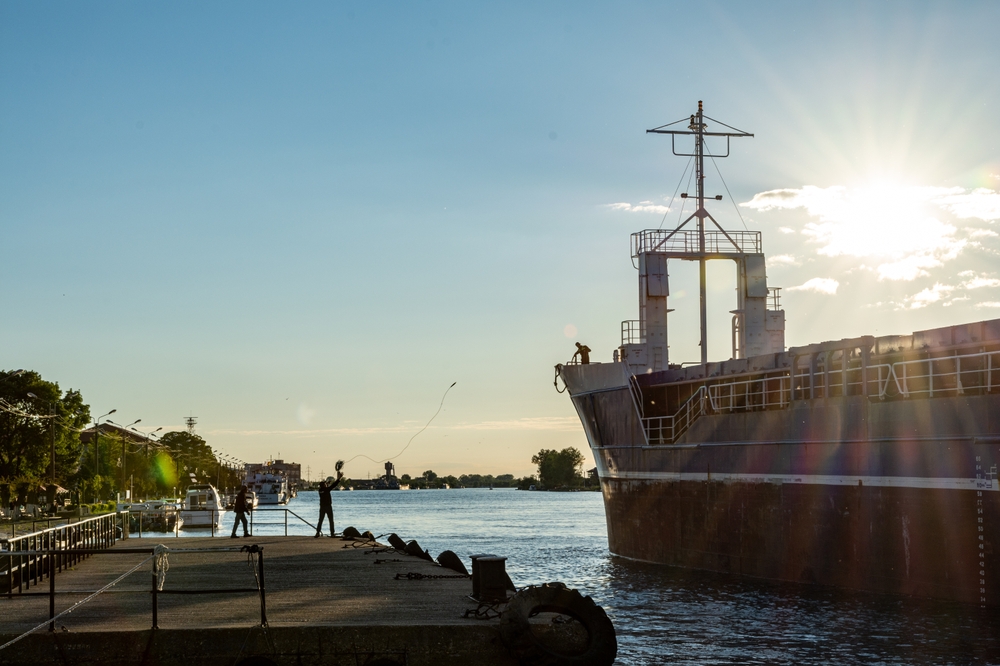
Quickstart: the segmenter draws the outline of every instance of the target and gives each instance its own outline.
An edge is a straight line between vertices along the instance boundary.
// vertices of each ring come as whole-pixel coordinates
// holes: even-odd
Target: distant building
[[[301,485],[301,464],[297,463],[285,463],[282,459],[259,463],[245,463],[245,474],[249,474],[255,471],[267,468],[282,473],[287,477],[289,484],[297,486]]]

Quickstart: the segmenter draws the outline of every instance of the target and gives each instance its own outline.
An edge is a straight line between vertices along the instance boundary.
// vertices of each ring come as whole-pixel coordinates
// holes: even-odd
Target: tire
[[[526,666],[612,666],[617,654],[617,641],[614,627],[604,610],[589,597],[582,596],[578,591],[568,589],[560,584],[552,584],[523,590],[512,597],[502,615],[499,627],[502,639],[519,663]],[[529,618],[541,612],[553,612],[571,616],[582,624],[588,635],[586,649],[581,653],[562,653],[552,646],[546,645],[531,630]]]
[[[343,532],[343,537],[348,538],[360,538],[361,534],[357,529],[352,526],[348,526]]]

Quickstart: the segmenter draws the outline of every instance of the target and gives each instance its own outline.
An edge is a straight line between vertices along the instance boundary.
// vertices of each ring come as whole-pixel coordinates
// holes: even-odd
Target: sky
[[[731,141],[730,156],[707,165],[707,195],[724,195],[708,209],[725,228],[762,231],[770,286],[781,286],[788,346],[865,335],[887,335],[1000,317],[1000,39],[1000,4],[988,2],[685,3],[510,3],[0,2],[0,369],[33,368],[65,389],[80,389],[95,417],[116,408],[115,422],[146,430],[183,428],[188,416],[214,450],[249,462],[273,457],[298,462],[312,478],[331,474],[336,459],[348,459],[347,476],[378,475],[380,461],[393,455],[398,474],[531,474],[538,449],[588,448],[570,399],[553,390],[553,366],[570,358],[579,339],[605,362],[620,342],[620,321],[638,318],[636,271],[629,256],[629,234],[643,229],[674,226],[687,215],[675,193],[692,191],[688,158],[672,156],[669,138],[644,131],[691,115],[703,99],[707,116],[755,135]],[[671,261],[670,361],[698,360],[697,266]],[[709,264],[709,359],[730,357],[730,312],[736,301],[733,263]]]

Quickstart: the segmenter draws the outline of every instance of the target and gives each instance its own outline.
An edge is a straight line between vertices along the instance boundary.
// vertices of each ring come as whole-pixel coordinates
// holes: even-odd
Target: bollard
[[[496,557],[496,554],[481,553],[470,555],[472,563],[472,581],[473,587],[472,598],[479,599],[481,590],[480,581],[480,570],[477,561],[479,558],[492,557]]]
[[[506,592],[506,586],[505,557],[492,556],[478,558],[480,586],[478,599],[482,601],[505,601],[507,597]]]

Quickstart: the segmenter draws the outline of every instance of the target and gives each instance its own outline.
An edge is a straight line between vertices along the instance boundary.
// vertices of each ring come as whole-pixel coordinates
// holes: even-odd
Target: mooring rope
[[[15,638],[0,646],[0,651],[16,643],[25,637],[53,622],[61,617],[70,613],[81,605],[93,599],[105,591],[111,588],[144,565],[155,557],[155,555],[147,558],[113,581],[84,599],[77,602],[68,609],[43,622],[35,627]]]

